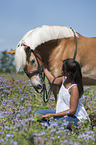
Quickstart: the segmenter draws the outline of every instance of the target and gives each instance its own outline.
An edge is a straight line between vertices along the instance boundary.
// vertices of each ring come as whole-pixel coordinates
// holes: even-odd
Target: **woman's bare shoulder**
[[[75,95],[79,97],[79,93],[78,86],[76,84],[72,86],[71,89],[71,95],[75,96]]]

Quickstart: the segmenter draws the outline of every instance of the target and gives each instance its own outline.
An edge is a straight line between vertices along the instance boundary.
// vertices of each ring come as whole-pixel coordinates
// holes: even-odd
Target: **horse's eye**
[[[34,58],[31,62],[32,66],[35,62],[35,59]]]

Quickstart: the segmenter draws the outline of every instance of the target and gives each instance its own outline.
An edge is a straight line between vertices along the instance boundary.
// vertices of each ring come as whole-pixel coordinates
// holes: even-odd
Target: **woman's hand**
[[[43,115],[42,118],[49,118],[53,115],[51,114],[45,114],[47,115]]]

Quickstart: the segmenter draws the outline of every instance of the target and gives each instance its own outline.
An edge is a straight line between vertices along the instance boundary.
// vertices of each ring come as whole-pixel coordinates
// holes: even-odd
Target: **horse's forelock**
[[[17,73],[20,69],[20,68],[23,69],[25,67],[26,63],[26,54],[24,48],[24,46],[21,46],[16,48],[15,57],[15,61]]]

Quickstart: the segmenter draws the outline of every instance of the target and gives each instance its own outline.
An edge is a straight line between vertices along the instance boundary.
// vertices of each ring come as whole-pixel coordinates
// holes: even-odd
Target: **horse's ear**
[[[10,50],[12,51],[5,52],[11,54],[15,54],[15,50]]]

